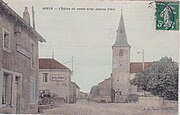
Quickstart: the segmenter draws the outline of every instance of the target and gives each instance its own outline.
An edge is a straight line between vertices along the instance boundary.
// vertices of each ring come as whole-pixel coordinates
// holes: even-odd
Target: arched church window
[[[119,56],[123,56],[123,50],[121,48],[119,51]]]

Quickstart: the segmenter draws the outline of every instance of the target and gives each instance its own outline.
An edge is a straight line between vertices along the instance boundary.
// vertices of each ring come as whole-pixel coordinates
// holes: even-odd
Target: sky
[[[178,31],[163,31],[155,29],[155,11],[154,7],[150,8],[149,9],[148,5],[151,1],[122,2],[118,1],[97,1],[73,0],[75,1],[67,0],[18,0],[14,1],[10,0],[4,0],[13,10],[21,16],[22,16],[25,7],[29,7],[29,11],[31,14],[31,7],[34,6],[35,10],[35,20],[36,30],[46,39],[47,43],[39,43],[39,58],[51,58],[54,51],[54,58],[71,69],[72,69],[72,64],[71,60],[73,55],[73,70],[72,81],[75,81],[80,87],[82,91],[89,92],[92,86],[97,84],[105,79],[109,77],[112,71],[112,46],[116,39],[116,32],[120,20],[121,10],[123,8],[123,14],[125,25],[127,38],[128,42],[131,46],[130,59],[131,62],[142,62],[142,54],[138,54],[137,52],[142,52],[143,48],[145,52],[145,61],[148,62],[156,61],[165,56],[171,57],[174,61],[178,62],[178,46],[179,40],[178,42],[179,35]],[[77,8],[94,8],[94,10],[81,10],[77,10]],[[97,8],[111,8],[111,10],[95,10]],[[43,10],[48,7],[58,8],[55,10]],[[75,10],[66,10],[69,8],[75,8]]]

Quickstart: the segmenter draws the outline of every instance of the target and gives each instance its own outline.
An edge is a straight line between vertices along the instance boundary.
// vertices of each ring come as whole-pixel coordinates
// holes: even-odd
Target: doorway
[[[15,100],[16,105],[15,103],[16,106],[15,111],[16,109],[16,114],[20,114],[20,87],[21,89],[20,84],[20,78],[22,77],[18,76],[15,76],[15,93],[16,91],[15,96],[16,102]]]

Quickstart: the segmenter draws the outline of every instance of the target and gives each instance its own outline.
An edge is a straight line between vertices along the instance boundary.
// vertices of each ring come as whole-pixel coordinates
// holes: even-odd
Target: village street
[[[51,114],[68,115],[178,115],[177,110],[169,109],[170,110],[166,109],[161,110],[153,109],[145,109],[144,106],[137,103],[103,103],[89,102],[89,103],[85,100],[80,100],[75,104],[63,104],[59,107],[53,109],[45,110],[44,111],[45,114]]]

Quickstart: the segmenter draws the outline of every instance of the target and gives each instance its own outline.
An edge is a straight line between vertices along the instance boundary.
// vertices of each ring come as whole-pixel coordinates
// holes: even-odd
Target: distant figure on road
[[[118,91],[115,92],[115,102],[117,103],[121,103],[119,102],[123,101],[123,98],[121,94],[121,90],[120,92],[118,88]]]
[[[89,97],[87,97],[87,101],[89,104]]]

